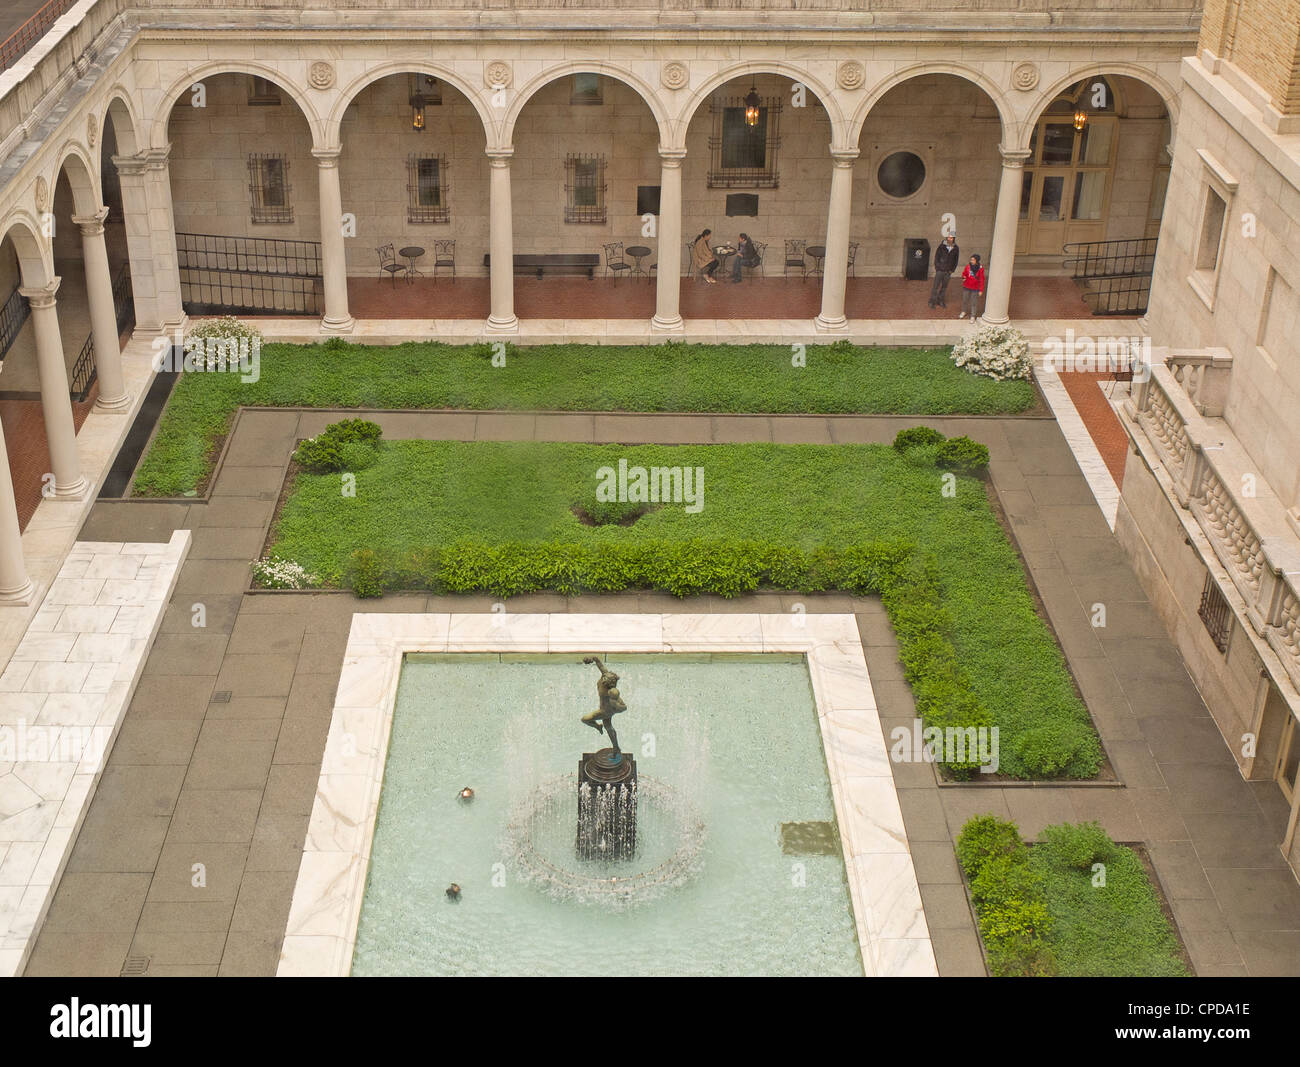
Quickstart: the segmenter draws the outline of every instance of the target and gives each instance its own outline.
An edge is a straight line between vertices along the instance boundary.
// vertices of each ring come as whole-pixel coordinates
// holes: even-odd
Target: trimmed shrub
[[[1015,824],[990,815],[975,816],[965,823],[956,844],[957,858],[967,876],[973,880],[981,868],[992,858],[1001,857],[1023,856],[1026,848]]]
[[[382,437],[382,428],[375,422],[359,418],[341,420],[327,426],[323,434],[337,441],[341,444],[356,443],[377,444]]]
[[[945,435],[939,431],[927,426],[919,425],[898,431],[893,443],[893,448],[900,453],[906,452],[910,448],[918,446],[931,446],[940,444],[945,441]]]
[[[1083,766],[1095,768],[1100,761],[1101,751],[1095,734],[1085,723],[1073,721],[1058,721],[1027,729],[1017,738],[1014,751],[1016,757],[1031,776],[1038,778],[1050,778],[1069,776]]]
[[[1118,847],[1097,821],[1077,824],[1061,824],[1043,828],[1042,843],[1036,847],[1049,849],[1067,866],[1082,870],[1089,870],[1097,863],[1112,863]]]
[[[295,450],[293,458],[301,466],[315,474],[364,469],[375,462],[382,435],[382,428],[374,422],[357,418],[343,420],[329,425],[315,437],[304,440]]]
[[[319,474],[340,471],[343,463],[341,447],[337,441],[322,434],[315,438],[306,439],[298,445],[293,454],[293,459],[307,471]]]
[[[358,549],[351,553],[348,580],[353,593],[360,598],[370,598],[382,596],[385,589],[385,569],[376,553],[369,549]]]
[[[989,460],[989,451],[986,446],[972,440],[966,436],[960,436],[941,442],[936,451],[936,462],[939,467],[974,474],[983,472],[987,467]]]

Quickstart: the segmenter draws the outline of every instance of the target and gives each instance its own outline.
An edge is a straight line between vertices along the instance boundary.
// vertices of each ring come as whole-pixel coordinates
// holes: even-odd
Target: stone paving
[[[393,596],[366,602],[343,595],[247,595],[247,561],[259,554],[294,439],[313,434],[338,415],[321,412],[245,410],[207,502],[99,502],[82,533],[83,538],[165,540],[176,527],[193,529],[193,545],[116,745],[25,973],[113,975],[145,965],[149,974],[274,974],[312,804],[351,616],[356,611],[489,611],[488,597]],[[903,426],[924,421],[950,434],[966,433],[990,446],[992,481],[1121,783],[1077,786],[940,785],[930,764],[898,764],[895,777],[940,973],[984,974],[975,927],[953,855],[953,839],[969,816],[990,811],[1017,820],[1030,838],[1051,821],[1097,819],[1117,840],[1146,843],[1198,974],[1275,975],[1300,972],[1300,888],[1278,849],[1288,812],[1273,782],[1246,783],[1112,535],[1056,422],[1045,418],[949,419],[835,417],[480,413],[381,413],[389,437],[690,443],[715,441],[886,442]],[[537,612],[788,611],[799,601],[808,611],[855,612],[885,730],[910,724],[915,711],[887,618],[875,598],[757,594],[734,600],[632,593],[571,599],[549,594],[516,598],[509,610]],[[1088,618],[1093,604],[1106,603],[1108,626],[1097,631]],[[190,624],[198,603],[207,609],[204,629]]]

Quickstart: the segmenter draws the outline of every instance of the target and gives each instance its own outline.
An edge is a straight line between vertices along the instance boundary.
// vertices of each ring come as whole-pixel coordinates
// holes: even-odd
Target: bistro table
[[[425,248],[418,246],[406,246],[398,250],[398,254],[408,260],[408,268],[407,279],[408,283],[413,275],[423,277],[422,273],[417,270],[415,265],[415,261],[426,253]]]
[[[646,246],[627,246],[626,251],[627,255],[631,256],[636,262],[633,272],[634,275],[639,273],[649,278],[648,272],[643,269],[641,265],[642,260],[651,254],[652,249]]]
[[[823,274],[823,263],[826,253],[825,247],[820,245],[808,245],[805,250],[807,255],[815,259],[817,263],[807,272],[811,274]]]
[[[730,257],[736,254],[738,250],[734,247],[727,245],[721,245],[713,249],[714,255],[719,259],[719,266],[717,274],[723,276],[724,280],[727,276],[727,262]]]

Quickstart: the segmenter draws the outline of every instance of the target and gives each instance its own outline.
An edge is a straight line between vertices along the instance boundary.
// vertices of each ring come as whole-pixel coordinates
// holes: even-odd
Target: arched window
[[[1017,251],[1027,253],[1058,253],[1066,243],[1104,240],[1116,157],[1121,106],[1111,82],[1101,75],[1072,84],[1047,107],[1032,132],[1022,191]]]

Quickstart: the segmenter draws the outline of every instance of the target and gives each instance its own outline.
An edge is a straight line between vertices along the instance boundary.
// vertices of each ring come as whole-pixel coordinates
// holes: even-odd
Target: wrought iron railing
[[[9,68],[24,54],[49,30],[53,23],[73,6],[76,0],[50,0],[0,44],[0,72]]]
[[[1085,286],[1084,299],[1092,308],[1094,315],[1138,315],[1147,311],[1158,238],[1134,239],[1071,243],[1062,247],[1067,257],[1062,265],[1071,272],[1072,278]]]
[[[85,341],[73,366],[70,376],[70,392],[73,402],[80,403],[86,400],[96,380],[97,376],[93,338],[93,333]]]
[[[122,262],[113,280],[112,289],[117,329],[119,336],[128,331],[135,324],[135,313],[132,283],[129,262]]]
[[[10,295],[0,307],[0,361],[2,361],[17,337],[30,314],[30,303],[20,292],[16,285]]]
[[[177,243],[183,307],[188,314],[244,313],[315,316],[323,312],[323,279],[320,243],[309,241],[177,233]]]
[[[1144,314],[1148,307],[1152,277],[1148,275],[1091,278],[1086,280],[1083,296],[1095,316],[1132,316]]]

